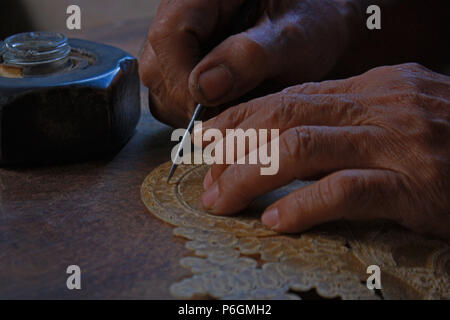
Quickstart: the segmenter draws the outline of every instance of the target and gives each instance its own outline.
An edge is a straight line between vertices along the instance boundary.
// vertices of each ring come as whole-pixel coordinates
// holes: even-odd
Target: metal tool
[[[223,39],[230,35],[237,34],[246,30],[254,25],[259,17],[261,12],[262,6],[260,5],[264,2],[261,0],[246,0],[238,12],[238,14],[229,25],[228,29],[224,33]],[[186,142],[190,137],[196,121],[200,120],[206,108],[206,107],[201,104],[199,104],[196,109],[183,138],[177,151],[177,155],[169,173],[167,183],[169,183],[175,172],[178,166],[177,164],[179,160],[182,156],[183,147]],[[212,45],[211,49],[215,47]]]
[[[174,161],[169,173],[168,180],[167,178],[167,183],[169,183],[175,172],[178,166],[178,162],[181,157],[182,157],[183,147],[187,140],[188,139],[190,139],[191,134],[193,129],[194,129],[195,122],[201,118],[205,110],[205,108],[202,104],[198,104],[195,111],[193,116],[188,126],[181,142],[177,151],[177,155],[175,161]]]

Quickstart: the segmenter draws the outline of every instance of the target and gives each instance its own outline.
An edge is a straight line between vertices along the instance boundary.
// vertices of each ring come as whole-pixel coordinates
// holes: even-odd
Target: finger
[[[261,129],[264,128],[277,128],[282,132],[296,126],[345,126],[359,124],[369,111],[360,104],[356,97],[344,94],[304,94],[300,93],[296,90],[289,88],[282,92],[253,100],[228,109],[218,116],[208,121],[203,124],[203,131],[212,128],[219,129],[224,135],[227,129],[240,128],[245,130],[249,128]],[[200,134],[200,130],[195,133]]]
[[[255,88],[265,80],[269,76],[268,63],[269,57],[263,45],[253,40],[248,33],[244,32],[230,37],[210,52],[195,68],[190,76],[189,83],[190,92],[196,101],[209,106],[216,106],[237,99],[246,93]]]
[[[202,53],[201,50],[202,44],[206,43],[216,30],[217,26],[223,23],[233,14],[233,10],[237,10],[243,0],[220,1],[218,0],[190,0],[188,1],[163,1],[158,11],[158,13],[150,29],[149,36],[149,40],[162,67],[167,80],[173,88],[177,88],[188,92],[188,80],[189,76],[196,64],[200,61]]]
[[[188,109],[178,108],[167,108],[162,101],[168,101],[168,92],[162,68],[150,43],[148,41],[145,48],[140,63],[140,75],[143,82],[149,89],[149,107],[152,114],[159,121],[170,124],[177,127],[182,127],[184,123],[183,119],[189,118]]]
[[[285,132],[279,139],[279,157],[273,146],[275,139],[267,146],[271,153],[272,161],[270,165],[275,171],[276,175],[264,175],[262,169],[270,166],[261,164],[255,165],[249,164],[249,158],[245,164],[235,164],[230,166],[216,178],[212,184],[209,177],[205,181],[205,186],[211,185],[202,197],[203,206],[213,213],[220,214],[233,214],[245,208],[252,200],[265,193],[287,184],[296,179],[303,179],[345,169],[358,168],[368,168],[377,167],[369,152],[377,152],[377,137],[380,133],[377,128],[367,127],[347,127],[343,128],[329,127],[297,127]],[[212,166],[211,175],[216,174]]]
[[[225,135],[228,128],[232,128],[237,127],[245,132],[250,129],[261,129],[270,128],[279,129],[280,134],[290,129],[299,125],[308,126],[338,126],[350,124],[359,124],[365,112],[361,106],[353,100],[341,95],[333,95],[293,96],[284,94],[282,95],[274,95],[232,108],[210,121],[205,123],[205,130],[211,127],[218,129]],[[212,177],[214,181],[228,166],[225,164],[212,167]],[[246,146],[245,153],[253,151],[251,147]],[[269,140],[271,139],[269,130]],[[263,101],[266,103],[262,106]]]
[[[145,86],[150,87],[153,83],[152,79],[156,78],[163,79],[161,75],[162,71],[158,62],[156,56],[152,47],[148,40],[145,45],[144,50],[141,56],[139,64],[139,71],[140,77],[142,81]]]
[[[270,206],[263,215],[262,220],[264,224],[276,231],[286,233],[302,232],[320,224],[341,219],[356,220],[380,219],[401,220],[399,215],[403,195],[399,192],[404,188],[403,178],[399,173],[385,170],[345,170],[326,177],[318,182],[295,191]]]
[[[342,127],[296,127],[286,134],[281,136],[280,144],[281,144],[280,156],[287,155],[297,158],[301,157],[306,158],[312,156],[320,158],[320,165],[327,170],[321,172],[320,170],[309,167],[305,168],[308,172],[302,173],[298,177],[305,178],[323,174],[333,170],[333,164],[337,165],[336,169],[350,164],[346,158],[351,155],[357,155],[358,157],[352,160],[357,164],[363,161],[368,165],[377,166],[379,162],[371,159],[371,153],[377,153],[380,160],[380,154],[378,150],[383,147],[378,145],[379,138],[383,133],[382,129],[375,127],[366,126]],[[225,162],[227,152],[229,152],[229,147],[222,153],[224,154],[222,164],[215,164],[210,167],[208,179],[203,184],[209,188],[227,169],[230,165]],[[238,155],[236,148],[232,148],[236,159],[246,155],[254,149],[248,145],[244,155]],[[297,155],[291,156],[296,149]],[[329,165],[324,162],[330,161]],[[306,175],[309,171],[310,175]]]

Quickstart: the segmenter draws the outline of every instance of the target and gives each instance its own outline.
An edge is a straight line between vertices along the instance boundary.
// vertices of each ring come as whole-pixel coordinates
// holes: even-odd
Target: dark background
[[[82,29],[89,29],[108,25],[113,26],[124,21],[153,17],[160,1],[158,0],[131,0],[127,1],[117,0],[0,0],[0,40],[14,33],[30,31],[67,31],[65,23],[67,18],[66,10],[68,6],[74,4],[80,6],[82,13]]]

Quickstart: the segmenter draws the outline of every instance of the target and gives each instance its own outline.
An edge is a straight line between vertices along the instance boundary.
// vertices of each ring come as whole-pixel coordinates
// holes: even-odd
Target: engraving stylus
[[[196,121],[201,119],[204,111],[205,111],[205,107],[201,104],[198,104],[195,111],[193,116],[188,126],[177,151],[176,158],[175,158],[171,168],[169,174],[167,181],[167,183],[169,183],[175,172],[178,166],[178,164],[177,164],[183,155],[183,147],[187,140],[187,139],[191,140],[191,134],[194,127]]]

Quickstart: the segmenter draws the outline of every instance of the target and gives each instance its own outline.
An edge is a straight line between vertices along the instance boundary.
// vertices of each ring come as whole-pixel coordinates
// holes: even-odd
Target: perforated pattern
[[[204,166],[180,166],[170,184],[165,183],[171,163],[166,163],[155,170],[147,177],[142,187],[142,199],[149,210],[157,217],[176,227],[174,234],[188,240],[186,247],[196,253],[191,257],[183,258],[180,263],[192,272],[193,276],[173,285],[170,290],[175,297],[186,299],[209,297],[220,299],[299,299],[293,292],[304,292],[313,289],[323,298],[364,299],[380,299],[379,295],[367,288],[366,281],[369,276],[366,272],[367,267],[374,264],[380,266],[382,274],[382,297],[386,299],[450,299],[450,243],[425,238],[386,222],[358,224],[343,222],[333,223],[303,234],[290,236],[279,235],[265,228],[260,222],[260,215],[264,207],[291,190],[301,187],[307,182],[298,182],[259,199],[242,215],[235,217],[221,217],[211,216],[202,210],[199,200],[203,190],[202,181],[208,168]]]

